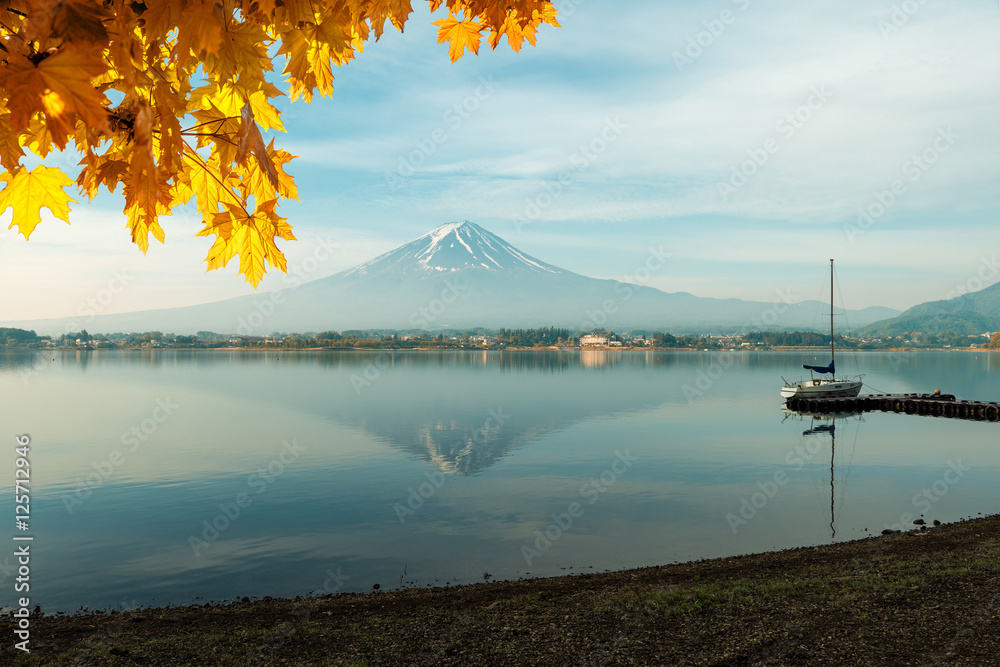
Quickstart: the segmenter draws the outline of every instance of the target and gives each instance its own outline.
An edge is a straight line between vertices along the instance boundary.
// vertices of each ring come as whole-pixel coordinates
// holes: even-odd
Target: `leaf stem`
[[[186,142],[183,142],[186,154],[194,163],[194,164],[202,169],[217,182],[226,193],[230,195],[248,218],[252,217],[245,207],[243,201],[236,196],[232,191],[229,186],[225,184],[207,164],[201,156]]]

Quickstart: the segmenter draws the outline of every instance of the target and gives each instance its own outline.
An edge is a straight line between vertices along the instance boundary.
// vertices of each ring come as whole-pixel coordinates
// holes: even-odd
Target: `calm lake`
[[[358,352],[104,351],[0,352],[4,488],[0,506],[13,536],[15,435],[31,435],[31,601],[48,611],[180,604],[209,600],[438,585],[627,568],[862,538],[923,515],[928,522],[1000,512],[1000,424],[878,413],[822,421],[782,412],[781,376],[798,379],[800,364],[830,361],[811,352]],[[1000,353],[844,353],[837,366],[882,392],[928,392],[938,389],[962,399],[1000,400]],[[0,605],[12,604],[16,561],[12,541],[0,553]]]

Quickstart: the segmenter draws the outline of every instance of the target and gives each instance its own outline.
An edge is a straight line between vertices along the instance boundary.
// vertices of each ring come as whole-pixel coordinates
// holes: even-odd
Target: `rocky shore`
[[[5,641],[0,650],[0,665],[830,665],[1000,665],[1000,515],[946,525],[839,544],[608,573],[441,588],[307,598],[248,600],[226,604],[67,615],[37,615],[31,619],[31,654],[15,651],[11,616],[3,619]]]

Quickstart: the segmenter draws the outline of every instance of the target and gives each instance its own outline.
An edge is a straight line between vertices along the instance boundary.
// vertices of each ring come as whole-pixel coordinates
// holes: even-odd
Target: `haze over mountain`
[[[926,302],[910,308],[894,318],[876,322],[864,328],[863,333],[874,336],[899,335],[909,332],[919,332],[927,334],[938,334],[949,333],[975,335],[1000,330],[1000,281],[986,288],[950,299]]]
[[[612,329],[651,329],[676,333],[824,327],[821,315],[830,307],[815,300],[791,304],[697,297],[685,292],[668,293],[648,286],[583,276],[534,258],[472,222],[452,222],[439,227],[409,243],[348,270],[292,288],[194,306],[79,318],[8,322],[3,325],[31,329],[41,334],[55,334],[87,328],[90,332],[160,331],[181,334],[205,330],[226,333],[254,334],[359,329],[447,329],[558,326],[573,330]],[[858,311],[847,311],[848,321],[856,327],[899,314],[895,309],[871,307]],[[652,275],[669,261],[663,251],[651,248],[645,267]]]

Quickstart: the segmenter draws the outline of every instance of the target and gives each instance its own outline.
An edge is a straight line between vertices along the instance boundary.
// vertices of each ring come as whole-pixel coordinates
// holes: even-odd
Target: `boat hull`
[[[812,398],[831,397],[854,397],[860,394],[863,383],[857,380],[824,380],[814,379],[788,384],[780,389],[780,395],[784,398],[799,398],[808,397]]]

